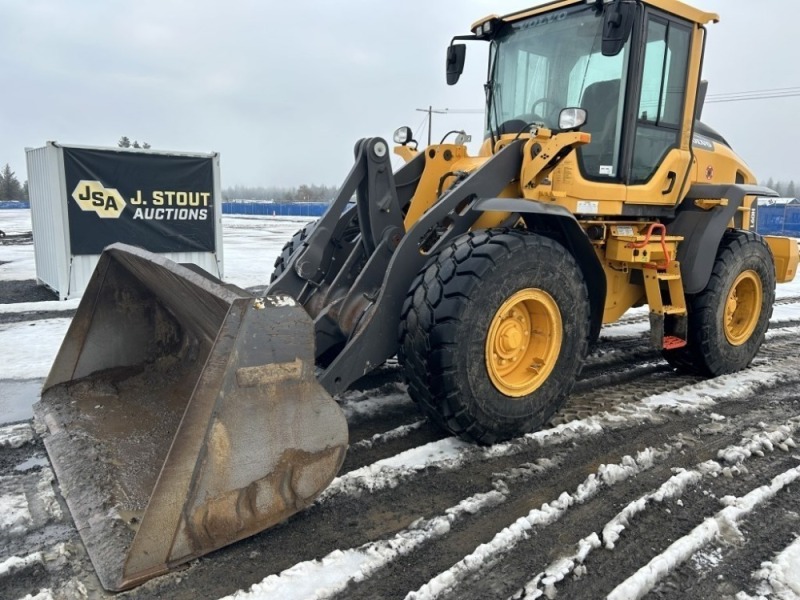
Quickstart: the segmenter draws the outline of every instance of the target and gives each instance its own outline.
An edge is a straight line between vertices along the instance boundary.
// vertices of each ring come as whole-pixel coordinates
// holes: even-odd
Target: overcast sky
[[[304,183],[339,185],[351,166],[353,143],[362,136],[390,137],[397,126],[410,125],[425,141],[422,107],[463,109],[482,108],[486,58],[481,44],[469,45],[465,75],[456,87],[445,85],[444,51],[452,35],[466,34],[472,22],[489,13],[503,14],[539,3],[529,0],[345,0],[332,1],[218,0],[0,0],[0,165],[9,162],[21,181],[27,178],[23,148],[41,146],[49,139],[68,144],[114,146],[121,135],[149,143],[156,149],[221,153],[223,187],[236,184],[294,186]],[[797,0],[697,0],[696,7],[720,13],[723,21],[711,26],[703,76],[710,81],[709,94],[800,86],[798,20],[800,5]],[[725,135],[760,178],[800,179],[800,97],[706,105],[704,120]],[[464,128],[480,139],[483,119],[478,115],[434,115],[433,139],[451,129]]]

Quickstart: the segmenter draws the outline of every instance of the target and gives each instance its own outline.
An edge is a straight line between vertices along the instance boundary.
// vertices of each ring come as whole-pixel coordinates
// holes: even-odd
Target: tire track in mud
[[[279,572],[300,561],[323,556],[337,549],[357,547],[372,540],[392,535],[407,527],[418,518],[436,515],[455,505],[465,497],[491,489],[494,473],[548,459],[554,464],[593,464],[598,455],[596,446],[571,443],[577,438],[573,435],[563,435],[562,439],[550,435],[544,445],[525,439],[514,442],[509,453],[493,456],[497,449],[483,449],[465,444],[469,458],[458,468],[428,467],[390,487],[360,494],[348,493],[336,496],[292,518],[286,523],[200,560],[193,567],[188,577],[196,584],[213,591],[213,595],[223,595],[257,582],[270,574]],[[534,473],[533,480],[542,482],[533,497],[523,495],[509,504],[513,513],[502,510],[500,518],[507,519],[509,514],[525,513],[533,506],[560,494],[565,484],[563,474],[555,481],[546,468],[544,473]],[[126,597],[147,597],[168,589],[175,598],[191,597],[170,584],[170,575],[131,591]],[[619,431],[606,431],[604,435],[615,451],[626,447],[627,428],[636,426],[635,422],[621,423]],[[287,548],[302,547],[309,536],[314,537],[313,556],[285,552]],[[491,519],[484,522],[484,536],[491,536],[498,530],[498,523]],[[237,582],[228,584],[222,575],[230,568],[237,568]],[[583,471],[571,474],[576,486],[587,475]],[[672,426],[676,433],[686,427],[681,422]],[[522,482],[519,489],[527,488],[530,482]],[[270,557],[269,567],[264,564],[264,556]],[[466,536],[472,540],[475,532],[471,530]]]
[[[580,377],[564,407],[556,413],[548,424],[550,427],[598,414],[641,399],[649,395],[666,392],[703,379],[698,376],[676,373],[647,343],[635,348],[600,356],[602,367],[595,368],[593,362],[588,363],[591,368]],[[351,425],[351,444],[342,473],[426,443],[442,439],[447,435],[434,426],[427,424],[403,437],[392,438],[389,443],[376,443],[364,449],[357,447],[358,442],[396,427],[403,427],[418,421],[421,415],[413,403],[405,394],[404,385],[387,383],[375,393],[359,392],[365,398],[391,393],[392,400],[385,410],[379,407],[361,419],[347,418]],[[800,342],[796,341],[794,325],[774,326],[753,364],[783,357],[787,352],[800,350]]]
[[[764,561],[770,561],[800,536],[800,502],[797,495],[798,483],[782,490],[772,499],[749,514],[739,525],[732,538],[716,540],[696,553],[661,581],[647,597],[676,599],[690,597],[733,597],[742,590],[756,598],[760,596],[759,580],[753,577]],[[795,388],[784,387],[765,394],[765,401],[793,401],[796,408],[800,410],[800,401]],[[792,468],[800,463],[800,453],[795,448],[787,459],[780,461]],[[749,475],[764,479],[754,462]],[[719,499],[721,493],[729,493],[729,490],[721,490],[714,495]],[[770,474],[778,469],[777,465],[768,469]]]
[[[402,369],[393,358],[383,367],[357,381],[351,390],[338,397],[341,404],[358,407],[360,398],[367,399],[377,406],[367,414],[355,419],[348,418],[352,430],[359,433],[350,436],[354,442],[403,424],[403,414],[420,414],[410,409],[414,407],[413,401],[389,403],[390,409],[385,411],[380,408],[381,401],[372,400],[376,396],[405,394]],[[659,352],[651,346],[645,331],[627,338],[617,337],[592,347],[572,395],[583,387],[591,386],[597,377],[623,373],[631,368],[653,367],[657,365],[669,368]],[[786,331],[800,326],[800,312],[797,321],[772,322],[766,339],[790,335]],[[764,344],[755,359],[763,355],[769,344]]]
[[[610,431],[590,440],[578,440],[582,448],[569,454],[558,467],[558,482],[553,481],[552,472],[525,482],[526,491],[511,494],[511,499],[493,511],[482,512],[478,518],[455,527],[448,537],[436,541],[409,560],[383,572],[377,577],[347,590],[340,598],[404,597],[405,593],[392,592],[392,590],[418,590],[432,577],[449,568],[480,544],[490,541],[495,534],[532,508],[554,500],[564,490],[573,490],[583,478],[603,463],[617,463],[624,456],[680,438],[682,432],[691,432],[710,423],[708,413],[696,413],[671,417],[662,424],[651,424],[623,430]],[[573,509],[553,525],[535,532],[497,565],[464,582],[445,596],[451,598],[484,598],[509,596],[554,559],[571,552],[578,540],[601,528],[623,506],[670,477],[674,467],[689,468],[695,464],[715,457],[717,450],[738,442],[743,430],[757,425],[768,416],[779,417],[773,410],[750,414],[746,401],[734,402],[741,414],[723,430],[712,435],[707,433],[694,440],[687,438],[685,447],[655,467],[601,493],[592,500]],[[582,592],[562,597],[600,597],[595,589],[590,586]],[[662,527],[658,535],[665,535]],[[629,551],[635,557],[639,552]]]
[[[572,445],[572,439],[542,448],[535,444],[510,456],[472,461],[453,471],[430,467],[393,487],[363,494],[337,497],[294,517],[283,525],[198,561],[185,576],[193,582],[191,589],[208,589],[212,596],[225,594],[259,581],[271,573],[278,573],[298,562],[323,556],[336,549],[357,547],[372,540],[390,536],[406,528],[417,518],[439,514],[471,494],[483,492],[491,488],[494,473],[550,458],[553,464],[596,465],[602,454],[591,444]],[[425,560],[406,558],[397,563],[402,566],[410,560],[427,566],[444,564],[453,556],[460,558],[468,547],[481,537],[491,537],[499,529],[498,517],[504,521],[556,496],[571,483],[579,484],[586,471],[575,471],[567,478],[560,469],[558,481],[552,482],[552,470],[546,469],[520,485],[521,488],[535,487],[536,494],[510,494],[514,500],[488,513],[477,525],[457,524],[443,542],[455,550],[444,554],[438,546]],[[625,449],[633,449],[637,442],[630,442],[631,428],[638,431],[637,440],[649,444],[669,432],[676,435],[690,427],[690,421],[708,421],[707,414],[669,419],[666,426],[626,424],[618,431],[604,432],[601,446],[614,449],[610,458],[623,455]],[[655,382],[631,381],[623,391],[609,383],[615,394],[631,402],[656,391],[674,390],[698,380],[692,377],[682,381],[673,373],[653,373]],[[180,586],[173,586],[168,575],[163,583],[150,582],[146,588],[129,593],[129,597],[147,597],[163,589],[176,598],[191,597],[191,593],[183,595]],[[239,572],[236,583],[220,587],[221,574],[234,566]],[[312,554],[294,552],[286,553],[286,548],[301,548],[310,535],[314,540]],[[388,571],[382,570],[378,580],[391,582]],[[372,449],[364,454],[366,462],[378,455]],[[394,589],[415,590],[411,585]],[[363,597],[369,597],[375,590],[368,590]],[[407,569],[401,568],[401,576],[405,578]],[[586,395],[597,396],[596,389]],[[263,557],[269,557],[268,568]]]
[[[752,576],[760,569],[763,562],[768,561],[797,539],[800,534],[800,516],[798,512],[797,483],[783,489],[771,500],[760,506],[737,526],[741,539],[717,540],[694,555],[655,587],[647,597],[670,599],[735,597],[741,590],[755,598],[761,596],[759,588],[760,581]],[[796,458],[791,466],[795,466],[799,463]]]
[[[434,517],[469,496],[490,490],[502,471],[510,481],[508,500],[502,505],[455,523],[447,535],[400,559],[350,591],[357,597],[369,597],[370,591],[382,590],[391,598],[391,581],[398,585],[394,592],[415,590],[431,577],[471,552],[478,540],[490,539],[514,517],[555,498],[565,489],[573,489],[602,462],[617,462],[622,456],[666,441],[709,422],[708,411],[685,415],[653,414],[650,419],[639,420],[625,412],[628,405],[637,406],[642,398],[657,393],[691,388],[700,378],[678,376],[663,364],[651,361],[655,355],[644,342],[631,347],[616,339],[620,351],[592,354],[588,369],[576,387],[560,423],[595,417],[607,411],[619,412],[619,422],[603,431],[578,431],[574,435],[554,436],[543,444],[524,439],[505,454],[492,455],[474,446],[461,467],[449,469],[443,464],[429,466],[399,479],[395,487],[336,495],[295,516],[279,526],[193,562],[189,566],[155,580],[119,597],[215,598],[243,588],[305,560],[322,557],[336,549],[353,547],[398,533],[420,517]],[[399,370],[391,365],[372,382],[368,379],[348,398],[352,405],[375,400],[374,396],[399,396],[382,407],[351,413],[355,459],[346,465],[345,473],[407,449],[448,440],[434,429],[422,424],[401,437],[379,436],[394,428],[418,422],[420,417],[399,383]],[[71,548],[70,568],[41,572],[34,585],[44,588],[85,585],[93,596],[103,597],[67,513],[64,536]],[[755,364],[766,364],[788,354],[799,355],[800,342],[790,326],[775,325]],[[770,421],[777,415],[756,413],[752,420]],[[557,551],[567,549],[560,536],[552,544]],[[744,415],[750,409],[744,401],[733,402]],[[369,440],[378,433],[379,439],[358,449],[358,441]],[[730,403],[725,401],[712,409],[723,414]],[[26,458],[15,450],[12,461]],[[409,571],[427,574],[409,579]],[[459,590],[471,593],[471,585]],[[501,563],[498,569],[514,568]],[[528,565],[526,577],[534,575]]]
[[[487,476],[503,466],[499,461],[495,460],[488,465],[488,472],[483,463],[475,464],[471,463],[466,467],[450,474],[446,471],[438,472],[432,481],[447,483],[445,487],[449,489],[453,487],[445,480],[449,477],[455,477],[454,481],[458,484],[460,476],[463,489],[465,495],[474,490],[471,488],[465,488],[463,481],[465,471],[469,472],[470,484],[474,484],[474,479],[482,465]],[[411,492],[412,496],[416,498],[420,497],[413,488],[415,483],[423,483],[423,489],[421,493],[425,494],[425,488],[429,487],[425,482],[418,478],[416,478],[407,484],[405,483],[400,484],[399,488],[405,493]],[[581,457],[575,456],[569,456],[567,462],[581,464],[591,463],[597,456],[596,448],[589,448],[589,455]],[[607,443],[610,442],[617,452],[620,447],[624,447],[623,442],[630,436],[630,432],[626,432],[622,437],[615,437],[607,432],[603,435]],[[497,523],[491,521],[485,528],[487,533],[490,535],[497,531]],[[686,423],[676,423],[673,426],[678,433],[686,429]],[[474,541],[475,535],[475,531],[471,531],[467,534],[467,538]],[[518,453],[515,457],[520,461],[528,457],[523,454]],[[505,505],[503,509],[504,518],[507,518],[507,507],[510,505]],[[365,593],[365,597],[368,597],[376,591],[371,590]],[[425,565],[432,564],[430,560],[419,561]],[[534,505],[545,498],[533,499]],[[488,485],[488,480],[486,484],[479,486],[483,491]],[[437,549],[435,558],[439,558],[442,556]],[[651,435],[644,436],[649,442],[653,436]],[[380,577],[381,581],[386,577],[383,572]],[[351,594],[352,590],[348,590],[347,595]],[[426,470],[425,477],[430,474]],[[558,461],[558,455],[553,462]],[[558,481],[563,484],[563,478]],[[542,452],[538,454],[540,456],[545,452]],[[529,509],[528,504],[524,508]],[[628,424],[628,426],[633,426],[633,424]]]
[[[664,551],[677,539],[688,534],[706,519],[713,516],[725,507],[720,500],[726,496],[741,497],[758,487],[769,483],[772,478],[798,465],[796,452],[781,450],[777,448],[761,457],[755,455],[746,459],[739,469],[714,476],[706,475],[695,485],[689,487],[678,497],[648,504],[643,511],[630,520],[612,549],[600,548],[589,554],[582,566],[583,575],[579,578],[568,577],[555,588],[562,597],[588,597],[593,594],[602,598],[656,556]],[[773,404],[761,411],[731,415],[741,419],[741,423],[755,430],[760,428],[759,417],[769,418],[769,428],[776,428],[798,412],[794,402],[783,402],[779,405]],[[593,530],[601,533],[603,526],[600,518],[593,524],[590,517],[580,524],[585,536]],[[680,597],[701,597],[716,598],[724,595],[717,592],[697,595],[688,592],[689,584]],[[704,442],[710,450],[720,450],[716,437]],[[754,557],[748,543],[748,548],[742,550],[744,554],[757,561],[758,551]],[[800,500],[794,498],[792,502],[795,512],[800,506]],[[740,406],[726,406],[727,412],[744,408]],[[735,434],[724,436],[730,438],[734,444],[738,442]],[[736,543],[735,534],[731,531],[729,541]],[[763,508],[758,508],[754,514],[762,514]],[[707,574],[708,580],[715,579],[714,574]],[[714,456],[710,456],[722,464],[726,463]],[[675,465],[690,469],[692,465]],[[672,586],[662,584],[668,592]],[[746,578],[750,572],[739,574]],[[699,578],[695,572],[694,582]]]

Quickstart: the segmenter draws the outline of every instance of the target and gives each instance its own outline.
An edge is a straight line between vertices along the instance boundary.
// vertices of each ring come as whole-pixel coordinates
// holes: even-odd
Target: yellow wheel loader
[[[459,437],[487,445],[541,428],[564,403],[601,328],[635,306],[649,305],[652,342],[675,368],[713,376],[746,368],[765,338],[777,282],[792,280],[799,260],[796,241],[752,233],[757,196],[770,196],[722,136],[700,121],[705,86],[700,77],[707,25],[718,17],[673,0],[560,0],[525,11],[482,19],[448,46],[446,64],[448,84],[456,83],[465,63],[466,41],[489,45],[484,142],[477,156],[470,156],[462,136],[419,150],[403,127],[394,136],[406,164],[393,173],[388,142],[376,137],[357,142],[354,166],[325,215],[296,234],[282,252],[266,294],[262,298],[140,249],[115,244],[104,252],[46,382],[36,414],[49,428],[45,441],[63,493],[104,586],[114,591],[132,587],[177,565],[272,526],[312,503],[340,469],[348,442],[346,421],[333,397],[396,354],[407,375],[409,393],[429,418]]]

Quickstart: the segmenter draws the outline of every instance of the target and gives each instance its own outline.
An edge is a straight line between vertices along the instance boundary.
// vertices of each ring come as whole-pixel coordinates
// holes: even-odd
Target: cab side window
[[[591,134],[592,138],[589,144],[578,149],[578,158],[584,175],[593,178],[609,179],[619,177],[619,167],[620,151],[622,140],[622,113],[626,89],[624,73],[627,72],[630,41],[625,46],[624,51],[613,57],[602,56],[599,43],[592,48],[592,52],[578,60],[569,75],[566,106],[579,106],[587,110],[588,116],[587,122],[582,130]]]
[[[642,85],[638,109],[630,184],[645,183],[653,175],[664,156],[671,149],[678,146],[684,110],[689,52],[691,40],[691,30],[687,26],[656,17],[649,17],[642,76]]]

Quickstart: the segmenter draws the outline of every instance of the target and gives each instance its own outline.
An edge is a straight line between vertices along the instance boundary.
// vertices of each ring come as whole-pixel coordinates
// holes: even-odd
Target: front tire
[[[564,403],[582,367],[587,352],[590,324],[590,308],[586,283],[574,258],[561,244],[549,238],[519,230],[488,230],[468,233],[458,238],[417,276],[406,299],[401,326],[399,359],[404,366],[411,396],[427,416],[454,435],[488,445],[540,429]]]
[[[698,294],[687,297],[688,321],[688,337],[686,346],[675,350],[664,350],[663,355],[670,364],[682,371],[705,376],[717,376],[738,371],[749,365],[762,344],[774,303],[776,278],[773,258],[770,249],[761,236],[748,231],[729,231],[724,236],[719,247],[710,279],[705,289]]]

